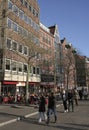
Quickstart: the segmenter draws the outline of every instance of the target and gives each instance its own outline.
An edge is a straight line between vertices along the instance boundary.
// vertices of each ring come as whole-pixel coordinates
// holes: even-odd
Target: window
[[[23,48],[22,45],[19,45],[18,50],[21,54],[23,52]]]
[[[20,1],[23,5],[24,1],[24,0],[20,0]]]
[[[40,74],[39,69],[38,67],[37,70],[37,74]]]
[[[13,11],[17,16],[19,11],[19,10],[17,6],[14,5],[13,7]]]
[[[24,4],[27,9],[28,3],[27,5],[27,1],[24,1]]]
[[[24,47],[24,53],[26,56],[28,51],[26,50],[28,50],[27,47]]]
[[[28,22],[28,20],[26,15],[24,15],[24,20],[27,24]]]
[[[6,70],[10,70],[10,60],[6,60]]]
[[[40,25],[36,24],[36,31],[39,31],[39,26]]]
[[[12,71],[16,71],[16,62],[14,61],[12,61]]]
[[[22,63],[18,63],[18,71],[21,72],[22,72],[23,68],[22,70]]]
[[[18,33],[21,34],[22,34],[22,30],[23,30],[21,26],[18,26]]]
[[[22,19],[23,21],[24,17],[24,13],[21,9],[19,12],[19,16],[21,20]]]
[[[13,23],[13,30],[17,32],[18,31],[18,27],[16,23]]]
[[[17,44],[14,40],[12,43],[12,49],[16,51],[17,49]]]
[[[8,18],[7,24],[8,28],[10,28],[11,30],[12,26],[12,21],[9,19]]]
[[[31,5],[29,5],[29,11],[33,10],[32,9]]]
[[[8,1],[8,9],[11,9],[12,11],[13,3],[10,1]]]
[[[8,45],[6,45],[8,49],[11,49],[11,40],[9,39],[8,38],[6,44]]]
[[[36,12],[36,16],[38,19],[39,16],[38,12]]]
[[[37,73],[35,71],[35,67],[33,67],[33,74]]]
[[[24,69],[23,67],[24,72],[27,72],[27,66],[28,65],[24,64]]]
[[[35,9],[33,7],[33,13],[35,16]]]
[[[28,17],[28,23],[31,27],[31,18]]]
[[[29,36],[28,35],[28,31],[25,29],[23,29],[22,33],[24,34],[21,34],[25,37]]]
[[[30,66],[30,73],[32,73],[32,66]]]

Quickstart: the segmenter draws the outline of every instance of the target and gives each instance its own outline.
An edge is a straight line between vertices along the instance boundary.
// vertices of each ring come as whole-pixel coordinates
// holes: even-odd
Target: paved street
[[[53,116],[51,119],[50,123],[47,125],[43,120],[43,122],[39,124],[38,121],[38,115],[36,111],[37,111],[37,108],[26,106],[10,105],[1,105],[0,108],[0,124],[2,124],[2,123],[10,120],[11,121],[12,119],[12,122],[8,122],[8,124],[4,124],[0,126],[0,130],[21,130],[29,130],[27,129],[36,130],[67,130],[89,130],[89,100],[82,100],[84,101],[79,101],[79,106],[75,106],[75,108],[74,112],[72,112],[64,113],[62,104],[61,106],[60,104],[58,108],[57,106],[57,111],[58,119],[57,123],[53,123]],[[21,119],[20,121],[17,117],[21,117]],[[24,116],[26,117],[25,119],[23,118]],[[18,119],[18,121],[16,120]]]

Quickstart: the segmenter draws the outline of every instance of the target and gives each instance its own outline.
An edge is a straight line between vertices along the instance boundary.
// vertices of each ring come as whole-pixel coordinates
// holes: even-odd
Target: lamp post
[[[56,81],[56,50],[54,50],[54,91],[55,93]]]
[[[30,74],[29,67],[30,69],[29,65],[30,67],[29,63],[29,59],[28,61],[28,67],[26,79],[26,103],[28,103],[29,95],[29,90],[28,92],[29,87],[28,83],[29,85],[29,72]]]
[[[26,79],[26,102],[28,105],[29,93],[29,80],[30,68],[30,60],[36,56],[38,55],[37,53],[37,55],[33,55],[28,58],[28,66]]]

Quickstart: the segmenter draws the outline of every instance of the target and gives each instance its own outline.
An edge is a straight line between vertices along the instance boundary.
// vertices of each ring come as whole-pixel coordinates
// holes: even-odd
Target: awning
[[[4,81],[3,84],[12,84],[13,85],[14,84],[15,85],[19,82],[15,81]]]

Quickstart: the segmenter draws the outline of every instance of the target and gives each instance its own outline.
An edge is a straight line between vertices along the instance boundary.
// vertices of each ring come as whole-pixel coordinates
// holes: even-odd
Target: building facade
[[[73,47],[71,43],[70,45],[69,41],[68,43],[65,37],[64,39],[61,40],[62,48],[62,75],[63,79],[62,77],[63,87],[66,89],[71,89],[76,87],[76,75],[75,62],[75,58],[73,52]]]
[[[37,52],[36,46],[39,44],[39,8],[38,4],[36,0],[18,0],[20,1],[14,0],[0,0],[0,25],[0,70],[0,85],[1,91],[0,93],[6,94],[10,93],[12,94],[19,93],[23,93],[26,89],[26,84],[28,69],[29,63],[30,65],[30,69],[29,76],[32,78],[28,78],[28,83],[30,86],[30,91],[34,91],[34,87],[37,86],[39,86],[40,82],[40,72],[39,68],[33,60],[36,61],[35,58],[35,54],[33,54]]]
[[[40,66],[41,70],[41,87],[42,91],[49,91],[54,88],[54,57],[55,59],[54,52],[55,48],[54,47],[54,37],[52,33],[50,33],[50,29],[41,23],[40,24],[40,44],[41,48],[45,48],[45,49],[48,53],[45,54],[43,58],[42,56],[42,65]]]

